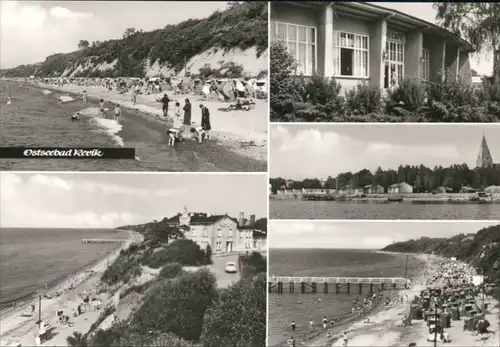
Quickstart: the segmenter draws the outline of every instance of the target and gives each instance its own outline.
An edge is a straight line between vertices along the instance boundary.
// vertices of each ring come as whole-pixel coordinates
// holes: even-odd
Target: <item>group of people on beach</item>
[[[191,122],[192,110],[192,106],[189,98],[185,98],[185,103],[181,111],[181,108],[180,102],[175,101],[175,105],[172,120],[172,126],[170,126],[165,130],[168,137],[168,145],[173,146],[175,145],[176,141],[181,140],[184,138],[194,138],[200,143],[205,139],[211,139],[211,130],[210,113],[208,108],[204,105],[200,103],[201,116],[201,126],[196,126],[195,122]],[[162,98],[157,100],[162,104],[162,108],[164,119],[169,119],[169,103],[172,101],[165,92]]]

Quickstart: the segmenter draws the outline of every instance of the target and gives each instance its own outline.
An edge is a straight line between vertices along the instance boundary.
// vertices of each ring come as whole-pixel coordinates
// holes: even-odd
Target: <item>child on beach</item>
[[[114,113],[115,121],[117,121],[118,122],[120,118],[121,114],[121,110],[119,105],[117,104],[116,104],[114,109]]]
[[[7,104],[10,105],[12,102],[12,97],[13,96],[9,95],[7,100]]]
[[[105,104],[103,99],[100,99],[99,106],[99,116],[102,118],[106,117],[105,116],[105,108],[104,106]]]
[[[327,320],[326,316],[324,316],[323,321],[323,329],[326,329],[327,327],[328,320]]]
[[[309,323],[309,331],[313,331],[314,329],[314,321],[311,319]]]
[[[295,331],[296,327],[296,325],[295,321],[292,321],[291,325],[292,331]]]
[[[343,335],[343,346],[346,347],[347,347],[348,343],[348,337],[347,332],[344,332]]]

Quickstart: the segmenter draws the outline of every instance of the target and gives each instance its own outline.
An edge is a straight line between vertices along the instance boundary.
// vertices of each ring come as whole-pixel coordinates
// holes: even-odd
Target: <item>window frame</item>
[[[365,79],[370,79],[370,35],[366,33],[361,34],[359,33],[355,33],[342,30],[333,30],[333,64],[334,72],[333,76],[342,78]],[[367,56],[367,63],[366,76],[358,75],[342,75],[341,72],[342,63],[341,60],[341,49],[343,48],[352,49],[354,52],[353,67],[353,71],[355,67],[355,58],[356,52],[366,52]],[[353,35],[354,42],[356,42],[356,36],[360,37],[360,42],[363,42],[363,38],[366,38],[367,42],[367,48],[347,47],[341,46],[340,37],[341,39],[341,34]],[[338,57],[338,71],[336,61]]]
[[[284,42],[288,53],[292,54],[288,49],[288,43],[295,43],[296,46],[294,59],[297,61],[297,71],[300,75],[301,72],[304,76],[312,76],[317,73],[318,57],[318,43],[317,45],[318,37],[318,30],[317,26],[311,26],[276,20],[271,20],[271,40],[280,40]],[[308,56],[311,50],[307,48],[314,44],[314,63],[311,67],[311,73],[307,73],[300,70],[299,49],[299,44],[306,44],[306,59],[305,64],[308,65],[310,60]],[[296,27],[297,31],[297,37],[295,41],[288,40],[288,26],[292,26]],[[278,24],[285,25],[286,38],[284,39],[278,37]],[[306,41],[299,41],[298,28],[306,28]],[[309,37],[309,30],[314,29],[314,42],[308,41]]]
[[[421,78],[426,81],[430,81],[430,52],[428,49],[422,48],[422,55],[421,74]]]
[[[389,66],[388,70],[390,74],[391,63],[396,67],[401,66],[402,75],[401,76],[401,80],[403,80],[405,75],[405,59],[406,39],[406,35],[402,33],[394,32],[388,32],[386,39],[386,48],[385,46],[386,57],[384,63],[384,88],[392,88],[390,75],[388,78],[388,85],[389,86],[385,87],[385,66],[387,65]],[[401,48],[402,61],[394,60],[391,59],[390,54],[390,45],[392,42],[395,46],[395,51],[394,51],[397,57],[398,53],[398,44]],[[400,81],[396,81],[396,85],[398,85]]]

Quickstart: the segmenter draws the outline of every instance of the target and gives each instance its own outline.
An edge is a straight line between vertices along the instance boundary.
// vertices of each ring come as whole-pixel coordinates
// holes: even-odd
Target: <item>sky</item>
[[[396,10],[431,23],[436,23],[435,17],[437,12],[432,6],[432,2],[378,2],[373,4]],[[479,75],[492,75],[493,67],[493,56],[491,52],[484,52],[471,55],[470,64],[471,64],[471,68],[477,71]]]
[[[0,68],[10,68],[23,64],[29,64],[44,61],[47,56],[57,53],[65,53],[76,51],[79,40],[98,41],[121,38],[127,28],[132,27],[138,30],[150,31],[162,28],[169,24],[175,24],[191,18],[201,18],[209,16],[217,9],[223,9],[228,6],[226,2],[211,2],[194,1],[190,2],[130,1],[17,1],[1,0],[0,5]]]
[[[338,174],[346,172],[357,172],[366,168],[373,172],[380,166],[383,169],[397,169],[401,165],[425,165],[432,168],[437,165],[447,166],[465,163],[474,168],[484,133],[494,162],[500,164],[500,125],[489,124],[485,125],[475,124],[466,125],[442,124],[437,125],[411,124],[359,124],[334,124],[312,125],[303,124],[271,125],[270,158],[270,176],[301,180],[305,178],[325,179],[329,176],[334,177]]]
[[[68,228],[113,228],[124,225],[145,223],[171,216],[183,211],[186,205],[189,212],[202,212],[216,214],[227,214],[236,218],[241,211],[247,216],[254,213],[257,219],[267,216],[267,206],[268,192],[267,175],[257,174],[234,174],[230,175],[196,174],[146,174],[72,173],[64,174],[42,173],[15,173],[1,172],[0,177],[0,227],[47,228],[51,227]]]
[[[269,224],[269,233],[270,237],[269,248],[334,248],[357,249],[380,249],[392,243],[425,237],[451,237],[458,234],[464,234],[475,233],[483,228],[494,225],[499,225],[498,221],[402,221],[281,221],[272,220]]]

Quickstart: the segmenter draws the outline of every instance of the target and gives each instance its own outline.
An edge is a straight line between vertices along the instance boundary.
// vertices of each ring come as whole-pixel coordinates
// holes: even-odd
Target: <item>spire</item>
[[[484,133],[483,135],[479,152],[476,163],[476,167],[480,167],[482,168],[487,167],[491,167],[493,164],[492,156],[488,147],[486,139]]]

